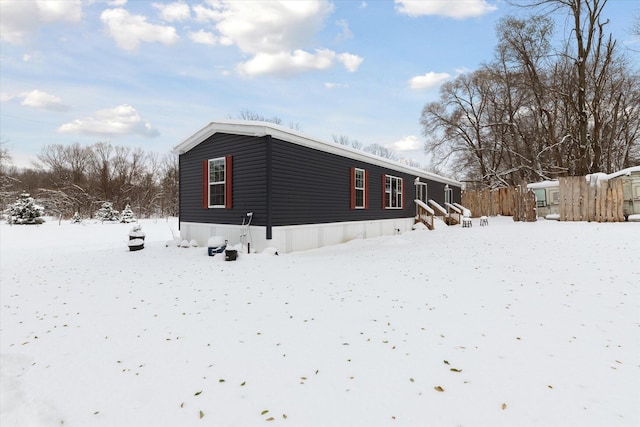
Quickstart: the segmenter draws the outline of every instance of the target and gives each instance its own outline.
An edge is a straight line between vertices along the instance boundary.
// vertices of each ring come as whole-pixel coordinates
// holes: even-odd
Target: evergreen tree
[[[95,212],[95,217],[102,222],[107,221],[118,221],[120,220],[119,216],[119,212],[113,208],[113,204],[110,202],[103,202],[102,207]]]
[[[44,213],[44,208],[41,206],[36,204],[34,199],[28,193],[24,193],[19,196],[18,200],[7,209],[9,223],[20,224],[41,224],[45,221],[42,217]]]
[[[83,222],[82,221],[82,219],[78,212],[76,211],[71,219],[71,222],[75,224]]]
[[[130,223],[135,221],[136,219],[134,213],[131,208],[129,204],[127,204],[122,212],[120,221],[123,223]]]

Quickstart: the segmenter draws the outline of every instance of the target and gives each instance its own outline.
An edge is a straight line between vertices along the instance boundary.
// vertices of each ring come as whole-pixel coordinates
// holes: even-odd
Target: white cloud
[[[190,32],[189,37],[192,41],[196,43],[203,44],[211,46],[218,44],[218,40],[215,34],[202,30],[195,32]]]
[[[349,72],[356,72],[363,60],[363,58],[356,55],[351,54],[347,53],[337,54],[337,59],[342,63]]]
[[[21,58],[23,62],[28,63],[42,63],[44,60],[44,56],[38,51],[34,51],[29,53],[27,52],[23,53],[22,58]]]
[[[328,49],[319,49],[313,54],[303,50],[298,49],[291,53],[287,52],[269,53],[258,53],[250,60],[244,63],[238,65],[238,71],[242,74],[251,76],[271,74],[280,75],[287,75],[314,70],[319,71],[331,68],[336,60],[342,63],[348,71],[352,72],[356,70],[362,61],[362,58],[349,54],[337,54],[333,51]]]
[[[336,24],[341,30],[336,39],[339,42],[353,38],[353,34],[350,29],[347,21],[343,19],[336,22]]]
[[[15,96],[8,93],[2,92],[0,92],[0,102],[7,102],[15,98]]]
[[[190,38],[195,42],[208,44],[235,45],[243,52],[252,56],[248,61],[237,65],[237,69],[240,73],[248,76],[269,74],[286,75],[307,71],[329,69],[337,61],[342,63],[348,71],[356,71],[363,59],[355,55],[347,53],[337,53],[328,49],[315,49],[315,53],[310,52],[309,47],[313,46],[317,32],[322,28],[326,19],[333,11],[333,4],[326,0],[303,1],[218,1],[210,0],[206,6],[202,4],[192,7],[198,22],[212,22],[218,34],[202,31],[190,34]],[[348,38],[351,34],[345,21],[338,21],[342,29],[341,37]]]
[[[199,4],[192,7],[196,17],[196,21],[201,22],[209,22],[213,21],[214,22],[222,19],[222,15],[218,9],[218,6],[216,9],[212,9],[200,4]]]
[[[311,44],[316,33],[322,28],[325,19],[333,10],[333,6],[328,1],[322,0],[300,2],[296,1],[284,2],[248,1],[220,2],[221,7],[218,14],[212,14],[212,19],[217,20],[216,28],[222,36],[230,39],[245,53],[278,53],[284,51],[292,51]]]
[[[170,4],[154,3],[152,5],[153,7],[159,10],[162,19],[167,22],[180,22],[188,20],[190,17],[190,8],[188,4],[181,2],[175,2]]]
[[[439,73],[429,72],[423,75],[414,77],[409,80],[409,84],[411,88],[416,90],[433,88],[438,86],[445,81],[451,77],[448,73]]]
[[[330,68],[333,64],[335,53],[328,49],[319,50],[314,54],[301,50],[297,50],[292,53],[287,52],[271,53],[257,53],[254,58],[238,66],[238,71],[242,74],[251,75],[251,76],[267,74],[278,74],[282,75],[293,74],[305,71],[316,70],[324,70]]]
[[[400,13],[408,15],[413,17],[427,15],[435,15],[461,19],[480,16],[491,12],[497,10],[497,6],[490,4],[485,0],[457,0],[453,1],[449,0],[395,0],[396,10]]]
[[[90,4],[97,3],[104,3],[111,7],[119,7],[123,6],[127,4],[128,0],[88,0],[89,5]]]
[[[48,0],[36,0],[41,19],[45,22],[54,22],[58,21],[75,22],[80,22],[82,15],[81,11],[82,7],[81,0],[52,1]]]
[[[38,90],[34,90],[20,94],[23,99],[20,105],[53,111],[67,111],[71,108],[67,105],[63,104],[60,98],[51,94]]]
[[[82,15],[82,5],[81,0],[72,0],[55,2],[42,0],[2,0],[0,19],[0,40],[15,44],[21,44],[42,25],[61,21],[64,22],[79,22]]]
[[[115,9],[108,9],[102,12],[101,17],[102,22],[106,25],[108,34],[114,39],[119,47],[125,50],[132,51],[137,49],[141,42],[159,42],[166,45],[170,45],[176,42],[179,38],[174,27],[168,26],[149,24],[146,17],[139,15],[132,15],[127,11],[120,8]]]
[[[411,135],[403,138],[393,143],[388,145],[387,147],[399,152],[412,151],[422,150],[423,145],[415,135]]]
[[[91,117],[75,120],[59,127],[58,132],[65,133],[94,135],[111,137],[136,134],[148,137],[154,137],[160,134],[158,130],[154,128],[140,116],[138,112],[131,105],[123,104],[111,109],[99,110]]]
[[[9,0],[2,3],[2,12],[0,15],[0,40],[16,44],[23,43],[27,36],[34,31],[38,26],[38,9],[36,3],[32,1]]]
[[[325,88],[329,89],[340,88],[347,88],[350,86],[347,84],[336,83],[330,82],[325,82]]]

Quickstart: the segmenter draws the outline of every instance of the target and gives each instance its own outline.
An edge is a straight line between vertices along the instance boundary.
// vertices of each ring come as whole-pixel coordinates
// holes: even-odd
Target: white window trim
[[[225,181],[226,173],[226,161],[225,157],[217,157],[219,158],[209,159],[208,162],[208,198],[209,208],[224,208],[226,207],[224,198],[226,197],[226,179]],[[223,185],[223,204],[219,205],[210,205],[211,199],[211,185],[219,185],[221,184]],[[211,163],[216,161],[222,161],[223,167],[223,180],[219,181],[211,182]]]
[[[359,168],[354,168],[354,180],[355,202],[355,209],[366,209],[366,197],[367,197],[365,189],[366,189],[366,170]],[[362,187],[357,187],[357,176],[358,172],[362,172]],[[357,205],[357,191],[362,191],[362,206]]]
[[[391,175],[385,175],[385,209],[396,209],[400,210],[403,209],[404,201],[403,193],[404,191],[404,180],[400,177],[395,176]],[[387,203],[393,195],[392,189],[394,180],[399,182],[400,186],[399,196],[400,198],[400,206],[387,206]],[[387,192],[386,181],[388,179],[390,180],[390,184],[391,192],[389,193]],[[391,196],[388,199],[387,195]]]

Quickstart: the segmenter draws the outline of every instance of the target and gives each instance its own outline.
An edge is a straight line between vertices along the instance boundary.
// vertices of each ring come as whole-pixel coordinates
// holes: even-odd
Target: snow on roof
[[[622,176],[628,176],[634,173],[640,173],[640,166],[633,166],[610,174],[606,174],[601,172],[593,173],[585,176],[585,179],[589,182],[591,178],[595,178],[596,182],[602,180],[604,181],[616,178]],[[527,184],[527,188],[532,189],[539,189],[550,188],[559,186],[559,180],[555,180],[551,181],[544,181],[532,183]]]
[[[224,133],[260,137],[268,135],[284,141],[357,160],[387,168],[459,187],[461,183],[455,180],[389,160],[357,149],[331,142],[323,141],[306,135],[302,133],[270,122],[239,120],[219,120],[211,122],[173,148],[174,153],[182,154],[187,152],[216,133]]]
[[[589,174],[585,176],[586,181],[590,182],[592,177],[595,178],[596,183],[597,182],[601,180],[608,180],[608,175],[602,172],[597,172],[595,173]]]
[[[612,179],[620,176],[627,175],[631,175],[631,173],[640,173],[640,166],[633,166],[635,167],[631,167],[606,175],[607,179]]]
[[[555,181],[544,181],[533,183],[528,184],[526,188],[533,189],[541,189],[545,188],[558,187],[559,185],[559,181],[557,180],[553,180]]]

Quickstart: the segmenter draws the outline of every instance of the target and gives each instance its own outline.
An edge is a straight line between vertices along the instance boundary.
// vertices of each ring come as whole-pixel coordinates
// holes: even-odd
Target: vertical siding
[[[247,212],[254,212],[252,223],[256,225],[266,225],[266,204],[265,200],[266,184],[265,144],[261,138],[216,133],[211,137],[179,157],[180,165],[180,219],[184,222],[192,222],[230,224],[241,224]],[[202,161],[208,159],[227,156],[233,156],[232,179],[232,208],[228,209],[218,208],[210,208],[206,209],[202,207]]]
[[[271,225],[275,226],[386,219],[410,218],[415,215],[415,176],[379,166],[272,138],[272,178],[271,196],[272,210]],[[251,224],[267,226],[267,150],[266,138],[224,134],[217,133],[186,153],[180,155],[180,219],[184,222],[231,224],[239,225],[247,212],[255,213]],[[203,209],[202,204],[202,160],[233,155],[233,204],[231,209]],[[383,209],[383,174],[404,178],[403,209]],[[364,169],[367,173],[367,209],[351,209],[351,167]],[[428,197],[443,205],[445,184],[422,178],[421,182],[428,183]],[[460,187],[452,187],[455,201],[460,202]]]
[[[273,226],[287,225],[401,218],[409,218],[415,216],[415,175],[398,172],[378,166],[274,139],[273,144]],[[350,197],[351,176],[351,167],[365,169],[368,173],[368,209],[351,209]],[[382,174],[392,175],[404,179],[404,197],[402,209],[383,209]],[[444,184],[433,181],[427,181],[429,186],[429,197],[444,204]]]

